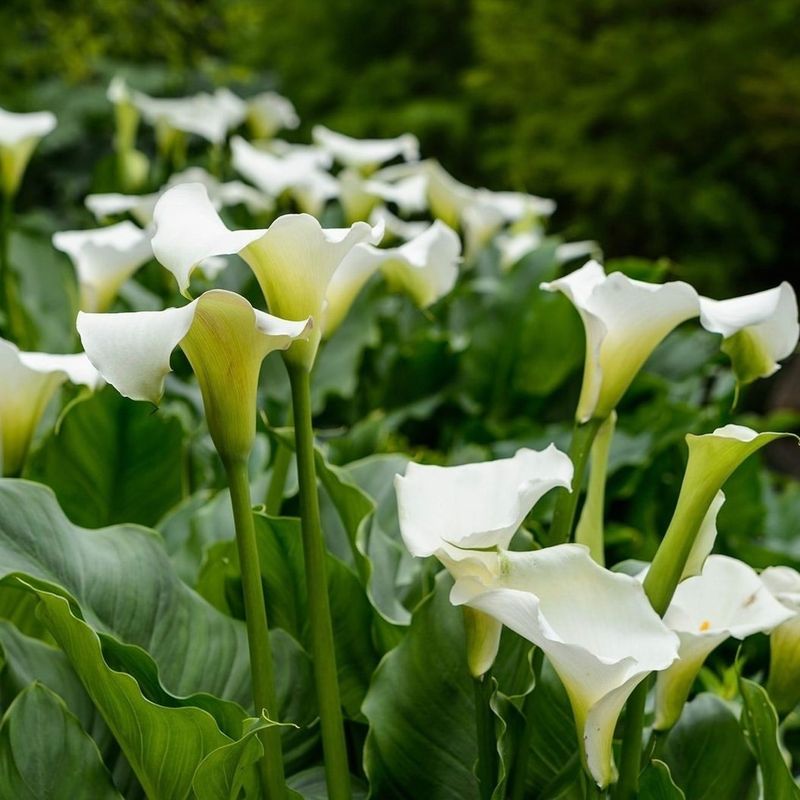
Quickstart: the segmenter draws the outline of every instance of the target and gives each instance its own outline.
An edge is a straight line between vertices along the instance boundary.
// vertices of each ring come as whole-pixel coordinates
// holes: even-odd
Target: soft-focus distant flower
[[[369,223],[374,226],[379,224],[383,225],[387,238],[398,239],[403,241],[407,241],[417,236],[423,232],[429,227],[429,223],[425,221],[406,221],[391,212],[387,207],[379,205],[373,209],[369,216]]]
[[[247,121],[254,138],[261,139],[270,139],[281,129],[294,129],[299,126],[300,120],[293,104],[289,99],[273,91],[266,91],[247,99],[246,103],[247,111]]]
[[[408,133],[395,138],[383,139],[356,139],[331,130],[321,125],[315,125],[312,131],[312,136],[315,143],[330,153],[335,160],[344,166],[355,168],[365,173],[373,172],[378,166],[399,157],[406,161],[417,161],[419,157],[419,141],[415,135]]]
[[[131,99],[145,120],[156,128],[156,134],[163,149],[169,149],[167,143],[174,132],[195,134],[216,145],[223,143],[227,136],[228,132],[238,127],[244,120],[247,114],[247,107],[244,101],[225,88],[219,88],[212,94],[204,92],[189,97],[173,98],[153,98],[141,92],[132,93]]]
[[[346,219],[350,222],[366,219],[380,203],[391,203],[397,207],[401,213],[409,215],[424,212],[427,207],[426,190],[427,182],[424,175],[413,175],[394,182],[386,182],[379,179],[377,175],[365,178],[355,170],[346,167],[338,176],[340,201],[344,210]]]
[[[102,384],[102,379],[84,353],[60,355],[20,351],[13,343],[0,339],[0,449],[0,473],[4,476],[17,475],[21,470],[37,425],[55,391],[66,381],[96,389]]]
[[[679,635],[679,659],[667,669],[658,674],[656,686],[656,716],[654,724],[655,729],[668,729],[677,722],[696,676],[708,655],[729,636],[740,640],[758,632],[768,632],[791,617],[791,612],[775,599],[752,568],[738,560],[720,555],[712,555],[707,558],[701,574],[681,582],[664,617],[665,624]]]
[[[792,614],[791,618],[784,622],[772,631],[770,638],[770,665],[767,690],[780,713],[790,712],[800,701],[800,572],[789,567],[779,566],[765,569],[761,574],[762,581],[770,593]]]
[[[360,242],[378,243],[383,231],[362,222],[345,229],[324,229],[315,218],[303,213],[281,216],[267,229],[231,231],[222,222],[204,187],[198,184],[187,184],[169,189],[157,203],[154,216],[156,231],[151,244],[157,259],[175,275],[181,292],[186,293],[192,271],[201,261],[212,256],[238,253],[249,264],[259,283],[271,312],[285,319],[302,320],[311,317],[318,322],[322,317],[325,297],[330,281],[345,256]],[[288,350],[286,357],[309,368],[313,364],[321,334],[319,323],[312,330],[307,341],[299,341]]]
[[[339,185],[336,179],[325,170],[329,163],[329,157],[319,149],[307,147],[290,149],[282,156],[255,147],[239,137],[234,137],[231,142],[233,168],[270,197],[278,198],[286,193],[290,194],[304,212],[319,215],[327,201],[338,196]]]
[[[563,292],[576,307],[584,324],[586,340],[586,353],[582,388],[576,415],[579,422],[585,422],[593,417],[604,418],[615,408],[639,370],[656,347],[676,326],[700,313],[698,295],[692,287],[682,282],[654,284],[631,279],[619,272],[607,276],[602,266],[591,260],[581,268],[560,279],[542,285],[543,290]]]
[[[134,104],[132,95],[124,79],[120,76],[115,76],[110,83],[107,92],[107,98],[114,105],[115,128],[114,145],[118,161],[118,175],[124,189],[134,191],[145,183],[149,169],[149,161],[145,154],[136,149],[136,138],[140,117],[139,111]]]
[[[57,121],[55,116],[47,111],[28,113],[13,113],[0,108],[0,172],[2,176],[2,187],[5,194],[10,196],[15,194],[30,158],[39,141],[56,127]]]
[[[788,282],[783,282],[779,287],[758,293],[721,301],[712,300],[704,297],[700,298],[700,322],[707,330],[723,335],[722,350],[730,357],[736,377],[742,385],[771,375],[780,368],[777,362],[792,354],[796,348],[800,332],[797,301],[794,290]]]
[[[163,395],[165,378],[170,371],[170,355],[178,345],[185,352],[200,385],[209,431],[222,460],[247,459],[255,434],[258,377],[262,361],[273,350],[286,349],[296,340],[307,336],[311,325],[310,320],[288,321],[254,309],[246,299],[234,293],[222,290],[210,290],[186,306],[159,311],[110,314],[78,314],[77,327],[87,355],[105,379],[124,396],[157,404]]]
[[[395,477],[400,531],[406,547],[412,555],[423,557],[433,555],[456,577],[480,575],[488,581],[498,573],[499,565],[496,550],[506,548],[532,508],[544,494],[556,487],[570,488],[573,474],[572,462],[552,444],[541,452],[521,448],[513,457],[489,462],[447,467],[409,463],[404,476]],[[502,625],[489,617],[479,614],[474,626],[480,633],[479,639],[468,644],[468,661],[471,672],[480,676],[489,669],[496,656]]]
[[[113,302],[121,286],[144,264],[152,258],[152,252],[149,234],[128,220],[108,227],[81,231],[67,231],[56,233],[53,237],[54,246],[69,256],[76,270],[80,292],[80,309],[86,311],[105,311]]]
[[[531,552],[503,552],[485,555],[497,559],[498,567],[489,579],[479,574],[459,575],[451,593],[451,602],[465,604],[497,620],[541,648],[559,676],[570,698],[583,760],[598,785],[605,787],[617,777],[612,754],[613,733],[621,710],[632,691],[652,672],[670,667],[677,655],[677,637],[668,630],[651,606],[639,582],[633,577],[608,571],[596,563],[582,545],[566,544]]]
[[[440,221],[436,221],[415,238],[396,248],[381,249],[365,243],[356,246],[345,257],[333,276],[328,287],[323,315],[323,336],[329,336],[340,324],[364,284],[378,269],[382,270],[391,288],[406,292],[419,307],[425,308],[450,291],[457,279],[461,245],[458,235]]]

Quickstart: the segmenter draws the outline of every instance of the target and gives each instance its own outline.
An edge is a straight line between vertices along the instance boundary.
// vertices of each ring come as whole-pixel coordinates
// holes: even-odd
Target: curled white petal
[[[385,139],[356,139],[331,130],[321,125],[315,125],[312,131],[312,136],[315,143],[326,150],[340,163],[346,166],[361,168],[372,168],[398,157],[406,161],[415,161],[419,159],[419,141],[413,134],[404,134],[395,138]]]
[[[15,113],[0,108],[0,147],[13,147],[31,139],[39,140],[54,130],[57,123],[55,115],[48,111],[25,113]]]
[[[274,91],[266,91],[247,99],[247,117],[254,134],[258,138],[272,138],[280,129],[293,129],[298,127],[300,120],[293,103],[287,98]]]

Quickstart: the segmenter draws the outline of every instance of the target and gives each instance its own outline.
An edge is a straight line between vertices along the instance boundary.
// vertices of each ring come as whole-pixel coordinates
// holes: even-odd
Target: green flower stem
[[[477,774],[479,785],[479,793],[481,800],[491,800],[497,783],[498,769],[498,758],[494,718],[494,714],[490,705],[493,688],[493,681],[490,671],[482,676],[473,678],[475,694],[476,727],[478,751]]]
[[[225,464],[230,490],[235,525],[237,546],[241,572],[250,659],[253,692],[256,714],[260,717],[263,711],[271,719],[277,721],[278,713],[274,687],[274,674],[258,552],[256,542],[246,461],[242,460]],[[263,787],[269,800],[282,800],[286,793],[281,744],[280,727],[274,726],[261,730],[258,734],[264,749],[264,754],[259,763],[259,768]]]
[[[575,542],[588,546],[592,557],[600,566],[605,566],[604,541],[604,505],[609,456],[616,423],[616,412],[612,411],[600,427],[591,448],[590,468],[586,499],[575,532]]]
[[[576,423],[573,432],[569,455],[573,463],[574,471],[571,493],[565,489],[559,489],[554,511],[548,544],[554,545],[566,542],[570,539],[578,501],[587,464],[594,440],[604,420],[594,418],[583,424]]]
[[[294,451],[280,443],[276,443],[276,452],[272,467],[272,471],[265,503],[265,511],[270,516],[278,516],[281,510],[286,482]],[[286,425],[291,427],[294,423],[292,409],[290,408],[287,415]]]
[[[538,647],[533,651],[532,666],[534,677],[534,686],[524,699],[522,710],[525,719],[523,731],[521,735],[508,779],[508,794],[509,800],[523,800],[525,793],[529,752],[531,747],[534,729],[534,715],[536,699],[535,694],[539,685],[543,661],[543,651]]]
[[[306,368],[286,361],[291,384],[294,417],[303,543],[311,633],[312,655],[320,716],[328,795],[331,800],[349,800],[351,793],[350,780],[338,682],[325,562],[325,547],[322,533],[317,490],[310,392],[310,371]]]
[[[613,795],[614,800],[633,800],[638,796],[639,782],[639,777],[641,770],[642,742],[645,714],[645,709],[650,680],[646,678],[636,688],[629,698],[626,705],[619,769],[620,776]]]

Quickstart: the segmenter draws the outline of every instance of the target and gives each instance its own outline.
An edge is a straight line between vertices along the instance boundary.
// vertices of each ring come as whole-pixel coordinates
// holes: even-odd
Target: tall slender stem
[[[325,561],[325,548],[321,526],[317,489],[312,420],[309,369],[287,362],[287,369],[290,377],[294,416],[303,544],[309,607],[312,653],[320,717],[328,794],[329,800],[350,800],[351,790],[337,673],[333,632],[330,612]]]
[[[633,800],[638,796],[639,778],[641,768],[642,746],[642,736],[644,724],[646,699],[648,692],[649,679],[645,678],[636,688],[629,698],[626,704],[619,768],[620,777],[614,792],[614,800]]]
[[[537,647],[534,652],[532,662],[534,678],[534,685],[532,689],[524,699],[522,708],[525,719],[523,730],[511,768],[508,786],[508,797],[512,800],[523,800],[527,775],[528,757],[535,727],[534,723],[536,696],[539,686],[543,662],[543,651]]]
[[[571,493],[564,489],[559,489],[554,511],[548,544],[559,544],[569,541],[571,534],[578,501],[583,482],[586,466],[596,434],[603,423],[602,419],[594,418],[583,424],[576,423],[573,432],[569,455],[573,463],[574,469],[572,488]]]
[[[493,712],[490,706],[493,684],[491,673],[488,672],[482,676],[473,678],[478,752],[477,773],[481,800],[491,800],[497,782],[498,770],[498,756]]]
[[[277,719],[278,712],[274,687],[274,674],[258,552],[253,521],[247,465],[244,460],[225,464],[230,490],[242,580],[253,692],[256,713],[259,717],[263,711],[272,719]],[[284,800],[286,793],[279,727],[269,727],[261,730],[258,734],[264,749],[264,754],[259,763],[259,769],[264,790],[269,800]]]
[[[291,449],[277,442],[275,456],[272,467],[270,481],[265,502],[266,513],[270,516],[278,516],[281,510],[287,477],[293,456]],[[287,414],[286,424],[290,426],[294,424],[292,408],[290,407]]]

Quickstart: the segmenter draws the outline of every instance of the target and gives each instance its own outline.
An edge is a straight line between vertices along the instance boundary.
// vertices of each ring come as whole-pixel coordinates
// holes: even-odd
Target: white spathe
[[[753,294],[721,301],[700,297],[700,322],[706,329],[723,337],[722,350],[729,356],[738,379],[742,383],[748,383],[760,378],[770,376],[780,368],[778,362],[792,354],[796,348],[800,331],[797,300],[794,290],[788,282],[784,282],[777,287]]]
[[[8,195],[15,194],[30,158],[39,141],[56,127],[57,121],[55,115],[48,111],[25,113],[15,113],[0,108],[0,170],[3,191]]]
[[[104,311],[113,303],[121,286],[144,264],[152,258],[149,234],[129,221],[124,221],[108,227],[81,231],[63,231],[53,235],[53,246],[68,255],[76,270],[80,292],[80,310],[93,312]]]
[[[593,417],[604,418],[615,408],[639,370],[656,347],[677,325],[699,314],[699,300],[696,291],[685,282],[654,284],[632,279],[618,272],[608,275],[597,261],[590,261],[584,266],[562,278],[541,285],[544,290],[564,293],[578,310],[585,327],[586,353],[582,387],[576,415],[578,422],[585,422]]]
[[[437,220],[419,235],[404,244],[394,248],[381,249],[365,243],[358,245],[347,254],[333,276],[328,287],[323,315],[323,336],[329,336],[341,324],[358,293],[366,282],[378,269],[382,270],[391,288],[406,292],[419,307],[426,308],[451,290],[457,280],[461,249],[459,236],[443,223]]]
[[[186,306],[159,311],[110,314],[78,314],[77,327],[87,355],[102,376],[124,396],[157,404],[163,395],[166,375],[171,371],[170,362],[172,351],[179,345],[189,359],[201,389],[208,426],[216,447],[225,460],[247,458],[255,433],[257,383],[261,362],[272,350],[286,350],[294,341],[309,336],[310,320],[288,321],[254,309],[245,298],[225,290],[210,290]]]
[[[455,605],[465,604],[496,619],[542,649],[563,682],[573,710],[583,761],[597,784],[604,788],[616,778],[612,749],[615,725],[628,696],[652,672],[668,668],[677,658],[678,640],[653,610],[638,580],[603,568],[592,559],[586,546],[566,544],[531,552],[502,551],[493,555],[499,563],[490,578],[478,574],[458,576],[450,597]]]
[[[374,208],[370,214],[369,219],[370,224],[374,226],[380,224],[384,226],[387,237],[407,241],[419,235],[429,227],[429,223],[425,221],[407,221],[402,219],[392,212],[385,206],[379,205]]]
[[[682,581],[678,586],[664,618],[664,623],[678,634],[680,641],[679,658],[672,666],[658,674],[656,685],[656,714],[654,727],[659,730],[670,728],[677,722],[694,680],[708,655],[727,638],[732,637],[740,640],[759,632],[767,633],[791,617],[792,613],[774,598],[755,571],[745,563],[723,555],[709,555],[700,574]]]
[[[67,381],[94,389],[102,385],[102,378],[84,353],[60,355],[20,351],[13,343],[0,339],[0,446],[0,474],[7,476],[17,475],[21,470],[36,428],[50,400],[58,387]]]
[[[212,256],[240,254],[254,272],[271,312],[285,319],[301,321],[311,317],[318,321],[307,341],[300,341],[287,352],[287,358],[310,368],[314,361],[321,333],[319,324],[329,284],[336,270],[350,250],[361,242],[378,243],[383,231],[361,221],[346,229],[324,229],[314,217],[304,214],[282,215],[266,229],[232,231],[226,227],[212,204],[204,187],[198,184],[185,184],[171,189],[159,199],[154,214],[156,231],[151,244],[157,259],[175,275],[181,292],[186,293],[191,273],[200,262]]]
[[[770,637],[770,665],[767,690],[780,713],[788,713],[800,702],[800,571],[784,566],[766,568],[761,574],[762,582],[770,592],[793,616],[773,630]]]
[[[300,123],[300,119],[292,102],[284,96],[274,91],[265,91],[247,99],[246,103],[247,111],[247,121],[255,138],[260,139],[270,139],[281,129],[296,129]]]
[[[336,161],[345,166],[359,169],[365,172],[370,172],[385,162],[399,157],[406,161],[417,161],[419,157],[419,141],[413,134],[407,133],[394,138],[382,139],[357,139],[331,130],[321,125],[315,125],[312,131],[312,137],[315,143],[327,151]]]
[[[365,179],[358,171],[351,168],[345,168],[338,175],[340,201],[344,210],[346,219],[350,222],[367,218],[380,203],[391,203],[397,207],[402,214],[411,215],[423,212],[427,209],[427,180],[423,174],[414,175],[392,182],[380,180],[377,175]]]

